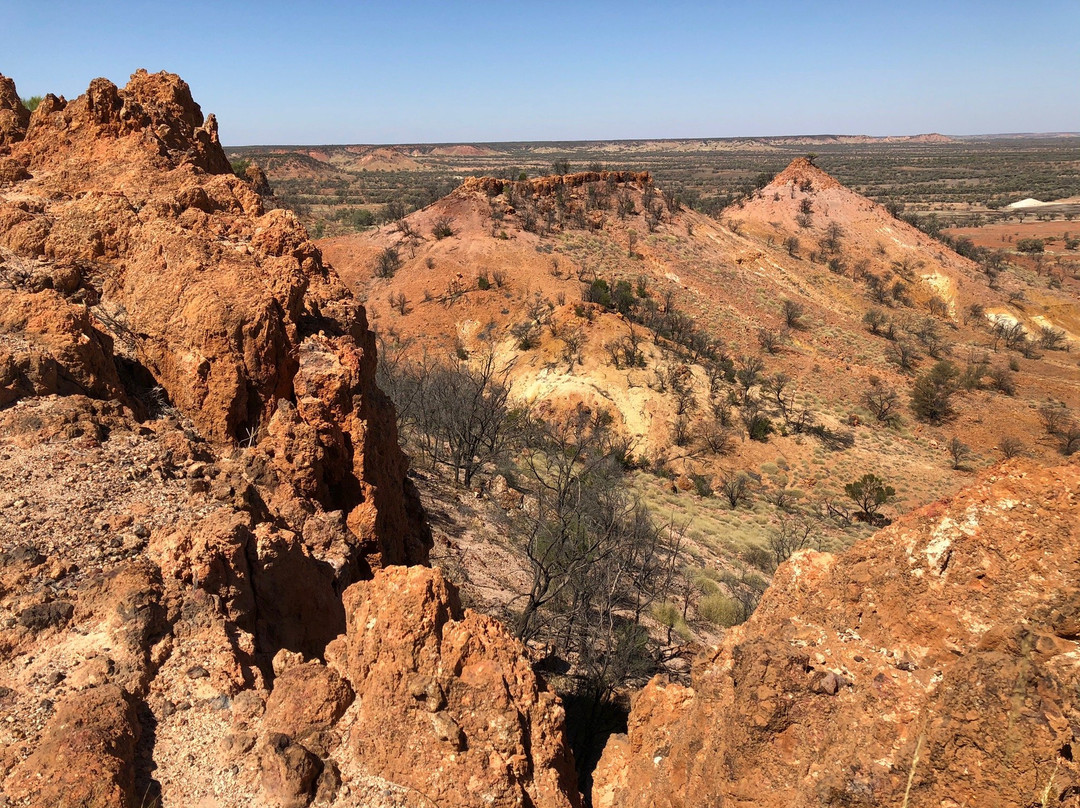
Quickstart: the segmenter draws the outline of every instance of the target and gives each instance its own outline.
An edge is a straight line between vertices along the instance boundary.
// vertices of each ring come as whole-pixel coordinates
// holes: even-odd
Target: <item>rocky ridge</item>
[[[214,116],[204,117],[179,76],[138,71],[124,89],[100,78],[72,102],[49,95],[29,116],[9,79],[0,77],[0,549],[1,555],[0,704],[11,719],[0,728],[1,785],[9,805],[414,805],[418,791],[445,795],[447,782],[472,782],[472,789],[438,804],[575,805],[578,798],[561,732],[562,708],[522,661],[522,650],[498,624],[461,611],[451,587],[425,566],[432,541],[397,440],[394,409],[374,384],[376,353],[364,311],[289,212],[267,209],[252,184],[234,176],[219,143]],[[395,676],[371,673],[401,660],[382,624],[398,627],[402,648],[421,649],[408,670],[437,684],[441,699],[402,696]],[[423,713],[410,746],[395,732],[404,707]],[[492,736],[495,711],[510,723]]]

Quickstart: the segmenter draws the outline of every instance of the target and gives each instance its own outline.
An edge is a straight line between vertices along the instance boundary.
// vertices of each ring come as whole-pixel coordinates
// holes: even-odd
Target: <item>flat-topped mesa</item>
[[[457,192],[472,192],[481,191],[493,197],[503,192],[509,187],[528,186],[534,195],[543,196],[553,194],[559,188],[577,188],[593,182],[606,182],[614,184],[633,184],[643,189],[653,182],[650,172],[612,171],[593,171],[562,175],[553,175],[518,181],[489,177],[468,177],[459,188]]]
[[[781,172],[772,180],[768,187],[773,188],[787,187],[793,185],[801,187],[810,182],[809,188],[819,190],[842,187],[840,183],[830,175],[813,164],[810,158],[802,157],[795,159]]]

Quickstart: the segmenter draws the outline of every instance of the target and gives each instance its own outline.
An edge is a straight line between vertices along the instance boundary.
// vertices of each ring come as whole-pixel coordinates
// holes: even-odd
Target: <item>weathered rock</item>
[[[278,733],[270,736],[260,750],[259,759],[263,791],[271,804],[283,808],[304,808],[312,801],[322,766],[318,758],[302,746],[291,742],[288,736]]]
[[[610,741],[595,775],[595,806],[816,805],[1058,805],[1080,789],[1080,768],[1072,752],[1080,743],[1080,668],[1073,616],[1080,601],[1080,466],[1048,470],[1014,461],[996,469],[951,502],[931,504],[838,556],[801,552],[783,566],[751,621],[729,632],[721,646],[695,667],[692,689],[655,679],[634,701],[628,736]]]
[[[18,616],[18,620],[21,625],[33,632],[43,631],[48,628],[61,626],[67,623],[74,611],[73,605],[65,601],[54,601],[46,603],[36,604],[21,611]]]
[[[267,502],[299,535],[313,511],[342,511],[371,564],[425,562],[430,539],[397,442],[394,409],[374,385],[375,348],[362,308],[321,257],[294,216],[286,211],[264,212],[261,199],[249,183],[235,177],[218,141],[214,116],[204,118],[187,85],[174,74],[137,71],[122,90],[103,78],[93,81],[87,93],[71,102],[46,97],[10,151],[20,169],[4,172],[14,197],[0,193],[0,245],[25,258],[43,257],[52,265],[75,271],[70,277],[51,271],[42,283],[68,295],[84,282],[78,266],[93,265],[85,291],[94,313],[66,311],[53,324],[30,322],[33,312],[57,310],[57,300],[19,293],[4,302],[0,331],[55,335],[46,346],[0,355],[0,405],[26,395],[79,392],[118,399],[124,392],[108,365],[114,346],[102,343],[110,333],[144,385],[161,387],[170,404],[190,419],[203,435],[218,445],[242,443],[279,471]],[[13,84],[3,78],[0,105],[17,106]]]
[[[244,179],[251,183],[256,192],[264,197],[268,197],[273,196],[273,190],[263,169],[257,164],[253,162],[249,164],[244,172]]]
[[[123,691],[115,685],[105,685],[85,691],[61,703],[57,708],[33,754],[17,767],[6,783],[7,792],[24,805],[45,808],[61,806],[79,806],[83,808],[115,808],[136,805],[134,760],[139,729],[134,710]]]
[[[343,714],[354,698],[352,687],[334,671],[318,663],[306,663],[289,669],[276,680],[274,689],[267,702],[263,725],[271,731],[285,734],[297,739],[301,739],[313,732],[329,729]]]
[[[0,185],[0,337],[0,476],[16,497],[0,508],[0,591],[12,615],[0,625],[0,674],[13,721],[0,746],[0,780],[7,796],[34,805],[319,805],[392,804],[422,788],[449,805],[565,806],[579,803],[558,700],[533,674],[521,647],[495,621],[462,611],[454,592],[437,573],[382,566],[426,563],[430,537],[398,443],[394,410],[375,384],[375,343],[362,307],[327,265],[291,212],[266,211],[251,184],[232,175],[211,116],[206,120],[177,76],[139,71],[123,89],[101,78],[71,103],[48,95],[26,123],[9,82],[0,81],[0,106],[6,111]]]
[[[438,571],[420,567],[394,567],[377,571],[373,580],[355,584],[345,593],[347,633],[327,647],[328,669],[316,662],[288,669],[277,681],[261,726],[267,734],[292,729],[300,743],[315,730],[331,727],[349,741],[327,751],[340,770],[344,783],[355,777],[373,776],[422,793],[436,804],[450,806],[572,806],[578,804],[574,768],[563,737],[564,713],[557,699],[533,673],[522,648],[497,621],[461,609],[456,592]],[[358,697],[342,714],[354,691]]]
[[[0,740],[0,782],[6,793],[31,794],[31,781],[53,783],[36,804],[62,805],[62,785],[84,776],[69,792],[89,804],[127,805],[133,798],[128,731],[115,721],[83,741],[78,757],[61,748],[60,727],[41,732],[55,701],[72,717],[82,694],[125,693],[155,742],[141,749],[139,799],[167,805],[198,804],[229,783],[225,805],[251,804],[262,764],[270,790],[281,803],[334,799],[341,777],[318,761],[342,745],[334,725],[353,697],[348,683],[325,666],[293,665],[279,677],[286,687],[272,697],[270,719],[298,737],[259,753],[251,746],[277,654],[315,659],[346,626],[341,592],[383,563],[426,563],[430,537],[398,443],[394,409],[375,385],[375,345],[361,305],[327,265],[291,212],[266,211],[253,185],[232,175],[211,116],[205,118],[178,76],[137,72],[123,89],[101,78],[73,102],[47,95],[33,115],[25,115],[10,80],[0,79],[0,474],[19,505],[0,509],[0,593],[10,614],[0,625],[0,678],[9,684],[11,731]],[[282,701],[302,673],[309,701]]]
[[[124,398],[124,393],[113,358],[111,338],[95,328],[85,307],[71,305],[51,288],[32,295],[0,289],[0,338],[4,339],[0,352],[0,407],[25,396],[85,394],[97,398]]]
[[[17,93],[15,83],[9,78],[0,75],[0,147],[14,143],[22,139],[25,135],[30,119],[30,113],[22,103]]]

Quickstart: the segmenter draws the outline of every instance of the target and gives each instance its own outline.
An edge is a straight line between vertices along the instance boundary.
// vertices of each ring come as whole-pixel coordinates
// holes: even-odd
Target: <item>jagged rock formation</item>
[[[69,103],[48,95],[33,115],[24,138],[8,150],[32,177],[10,185],[0,206],[0,246],[9,249],[12,277],[31,276],[3,292],[8,312],[43,305],[26,298],[42,287],[61,291],[74,307],[58,322],[27,329],[31,335],[61,331],[73,337],[66,353],[58,348],[58,378],[100,396],[116,389],[101,359],[89,356],[99,338],[78,317],[87,302],[115,342],[122,366],[162,387],[170,400],[209,441],[261,444],[273,510],[284,515],[298,497],[312,499],[326,511],[344,510],[357,539],[378,546],[385,563],[414,563],[426,557],[422,527],[405,506],[415,498],[401,494],[406,463],[395,446],[393,413],[373,385],[374,345],[361,308],[328,268],[293,216],[280,210],[264,214],[261,200],[248,184],[234,177],[218,141],[213,115],[205,119],[178,77],[139,71],[122,91],[104,79],[93,82],[87,94]],[[9,402],[15,388],[51,392],[29,366],[39,354],[30,347],[4,363]]]
[[[261,723],[263,768],[274,768],[281,754],[273,742],[281,732],[313,749],[328,746],[323,772],[336,768],[356,781],[364,774],[376,774],[410,790],[416,804],[430,805],[569,806],[577,804],[572,761],[562,741],[563,713],[554,695],[536,678],[520,644],[494,619],[461,609],[456,592],[437,571],[417,567],[380,570],[372,581],[355,584],[345,594],[348,630],[327,649],[327,666],[312,662],[289,669],[280,677]],[[273,783],[267,791],[272,798],[304,789],[299,777],[287,784]],[[356,805],[348,792],[329,805]],[[321,785],[312,782],[306,788],[316,792]]]
[[[31,113],[22,103],[17,93],[15,84],[10,78],[0,76],[0,147],[20,140],[24,137]]]
[[[837,556],[806,552],[783,565],[756,614],[695,668],[692,688],[655,680],[635,699],[628,734],[610,741],[595,777],[594,806],[916,806],[1080,806],[1080,714],[1077,695],[1080,684],[1080,466],[1047,470],[1016,460],[991,471],[952,501],[932,504]]]
[[[73,102],[48,95],[28,117],[9,79],[0,77],[0,604],[0,706],[12,720],[0,726],[0,783],[9,805],[44,806],[322,804],[392,805],[435,748],[405,749],[380,765],[351,768],[359,744],[395,749],[390,715],[361,729],[389,736],[363,739],[356,728],[340,751],[327,734],[368,700],[366,675],[347,663],[339,673],[317,662],[347,626],[346,588],[393,564],[425,565],[431,539],[397,439],[394,410],[374,383],[376,351],[362,308],[289,212],[265,210],[252,185],[233,175],[220,145],[213,116],[203,117],[186,84],[173,74],[138,71],[122,89],[101,78]],[[506,773],[476,774],[475,790],[440,804],[575,805],[577,798],[561,737],[561,708],[521,667],[520,650],[498,627],[461,613],[441,582],[442,611],[453,624],[424,624],[421,601],[385,598],[403,631],[436,632],[434,646],[411,670],[438,679],[445,694],[459,693],[453,660],[481,663],[485,697],[519,716],[518,734],[487,738],[484,712],[455,718],[469,744],[469,753],[438,760],[442,783],[478,770],[480,757],[509,749]],[[265,704],[271,717],[295,687],[320,695],[265,736],[258,733]],[[347,643],[374,629],[350,624]],[[494,697],[500,677],[509,683],[502,702]],[[473,637],[459,650],[446,637]]]

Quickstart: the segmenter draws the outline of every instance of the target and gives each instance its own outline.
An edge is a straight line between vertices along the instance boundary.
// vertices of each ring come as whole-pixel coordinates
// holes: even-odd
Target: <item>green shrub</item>
[[[706,476],[699,474],[692,474],[691,479],[693,483],[695,491],[700,497],[711,497],[714,493],[710,481]]]
[[[697,611],[699,617],[715,625],[723,627],[731,627],[740,622],[740,610],[738,602],[718,592],[703,598],[698,604]]]
[[[748,437],[752,440],[760,442],[766,442],[769,436],[774,430],[771,419],[764,415],[760,414],[755,414],[746,424],[748,431]]]
[[[910,402],[912,411],[921,419],[936,423],[940,422],[953,415],[952,398],[958,388],[960,372],[950,361],[939,361],[930,369],[918,377],[912,390]]]
[[[612,302],[610,288],[607,282],[601,278],[597,278],[590,284],[585,293],[586,302],[595,303],[610,309]]]

